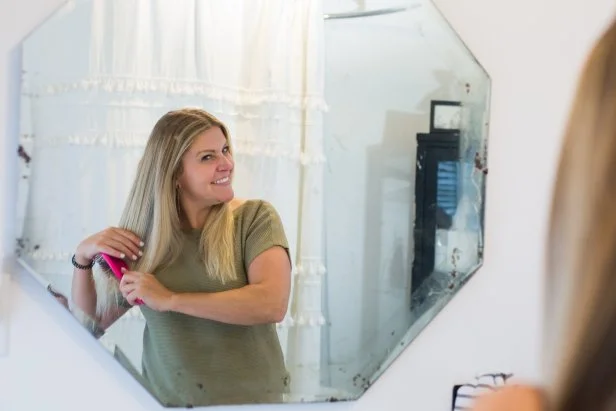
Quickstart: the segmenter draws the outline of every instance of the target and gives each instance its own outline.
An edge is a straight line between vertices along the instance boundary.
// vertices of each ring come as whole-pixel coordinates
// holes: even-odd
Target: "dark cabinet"
[[[435,245],[437,229],[449,229],[458,204],[459,194],[459,179],[460,133],[456,132],[423,133],[417,134],[417,150],[415,196],[415,220],[413,229],[414,247],[414,256],[412,268],[412,277],[411,292],[416,291],[434,270],[435,266]]]

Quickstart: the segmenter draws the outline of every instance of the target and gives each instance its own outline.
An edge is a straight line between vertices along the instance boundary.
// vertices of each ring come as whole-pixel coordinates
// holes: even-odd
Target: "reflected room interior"
[[[144,386],[141,358],[145,320],[137,305],[102,333],[93,321],[79,314],[71,301],[72,257],[79,240],[118,221],[151,128],[163,113],[183,107],[199,107],[217,116],[230,130],[236,164],[234,186],[236,197],[265,199],[279,211],[289,242],[293,264],[291,299],[285,319],[275,325],[291,381],[285,402],[351,401],[361,396],[482,265],[490,78],[431,1],[296,1],[198,0],[180,3],[169,0],[76,0],[66,3],[23,42],[18,223],[17,251],[20,263],[97,338],[101,345]]]

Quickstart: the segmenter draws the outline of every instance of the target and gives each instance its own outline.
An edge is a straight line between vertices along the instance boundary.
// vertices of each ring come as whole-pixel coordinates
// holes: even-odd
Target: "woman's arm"
[[[102,253],[106,253],[117,258],[137,260],[142,254],[140,249],[144,244],[134,233],[123,229],[110,227],[87,238],[80,243],[75,253],[74,258],[78,265],[85,267],[90,266],[96,255]],[[73,303],[90,321],[94,321],[97,327],[104,330],[112,324],[128,310],[129,308],[119,307],[115,304],[107,310],[98,318],[96,313],[97,299],[95,284],[91,267],[82,269],[75,266],[73,273],[71,292]]]
[[[281,322],[286,313],[289,298],[291,281],[291,266],[287,252],[283,247],[274,246],[259,254],[248,267],[248,285],[238,289],[214,293],[173,293],[160,284],[153,275],[130,271],[125,272],[120,285],[120,290],[132,305],[137,298],[141,298],[148,307],[161,311],[173,311],[201,318],[237,325],[251,325]]]
[[[104,312],[101,316],[97,316],[96,310],[97,298],[94,281],[91,268],[83,270],[78,268],[74,268],[71,293],[74,306],[75,306],[90,319],[93,320],[98,328],[105,330],[127,312],[129,308],[119,306],[115,306]]]
[[[287,310],[290,288],[291,268],[287,252],[281,247],[274,247],[267,250],[255,258],[248,268],[248,276],[249,284],[242,288],[216,293],[183,293],[173,294],[169,303],[169,310],[194,316],[227,323],[242,325],[249,325],[265,323],[275,323],[283,320]]]
[[[82,269],[74,267],[73,273],[71,292],[73,303],[76,306],[80,309],[82,313],[92,319],[96,319],[96,310],[97,298],[93,276],[91,268],[87,269]],[[80,261],[79,257],[76,257],[77,262],[85,266],[90,264],[84,261]]]

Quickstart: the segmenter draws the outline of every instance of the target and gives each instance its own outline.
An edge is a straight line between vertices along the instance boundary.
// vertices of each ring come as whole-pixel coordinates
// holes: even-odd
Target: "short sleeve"
[[[246,235],[245,244],[244,265],[245,263],[246,271],[254,259],[263,252],[273,247],[278,246],[284,248],[291,263],[288,242],[280,216],[274,207],[269,203],[265,201],[260,201],[252,219],[249,224]]]

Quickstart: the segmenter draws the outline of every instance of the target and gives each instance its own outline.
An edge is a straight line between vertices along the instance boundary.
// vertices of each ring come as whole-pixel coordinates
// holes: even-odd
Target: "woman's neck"
[[[198,207],[193,204],[181,202],[181,224],[184,229],[201,229],[205,224],[205,222],[213,206],[202,207]],[[232,211],[244,204],[245,200],[234,198],[227,203]]]
[[[211,208],[212,207],[200,208],[183,205],[183,211],[182,226],[186,229],[199,229],[203,227],[208,216]]]

